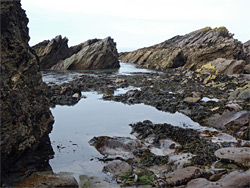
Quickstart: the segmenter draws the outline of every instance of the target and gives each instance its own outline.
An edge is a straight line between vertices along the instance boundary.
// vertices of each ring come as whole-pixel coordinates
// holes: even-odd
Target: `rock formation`
[[[46,40],[32,47],[36,52],[39,58],[40,62],[40,68],[43,69],[48,69],[52,67],[55,63],[70,56],[70,51],[68,47],[68,40],[65,36],[65,38],[61,38],[63,37],[59,35],[60,36],[58,36],[51,40]]]
[[[96,69],[100,69],[119,68],[119,64],[118,55],[116,47],[116,43],[109,37],[102,40],[100,39],[93,39],[72,47],[68,48],[67,44],[68,40],[67,38],[63,38],[60,36],[58,36],[50,41],[44,41],[34,46],[33,48],[39,56],[41,69],[64,70],[75,70]]]
[[[166,41],[156,45],[150,47],[139,49],[135,51],[127,53],[120,53],[120,60],[124,62],[134,63],[140,66],[153,69],[163,70],[168,68],[172,68],[183,67],[186,69],[195,70],[201,68],[205,64],[218,58],[230,59],[239,60],[244,60],[249,61],[246,58],[246,54],[243,49],[243,44],[237,40],[234,39],[232,34],[224,27],[217,28],[213,29],[208,27],[190,33],[183,36],[176,36]],[[247,43],[244,47],[247,48]]]
[[[20,0],[11,0],[1,2],[0,16],[1,18],[1,96],[1,170],[3,174],[1,176],[3,183],[11,168],[15,163],[18,160],[31,149],[35,152],[43,138],[46,137],[51,130],[54,120],[49,108],[48,100],[45,96],[45,94],[47,87],[42,81],[40,71],[39,73],[38,59],[34,52],[28,45],[29,38],[27,25],[28,21],[25,12],[21,7]]]

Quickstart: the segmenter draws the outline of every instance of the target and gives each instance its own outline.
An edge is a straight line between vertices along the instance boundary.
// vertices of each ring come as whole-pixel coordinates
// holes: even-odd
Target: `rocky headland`
[[[201,68],[203,66],[207,67],[211,61],[220,61],[216,59],[218,58],[222,58],[226,60],[234,60],[234,62],[220,62],[221,66],[231,66],[229,73],[231,74],[243,72],[245,65],[250,63],[249,60],[249,41],[243,44],[239,41],[233,38],[233,34],[231,34],[225,27],[213,28],[208,27],[201,29],[182,36],[176,36],[159,44],[144,48],[140,49],[127,53],[120,53],[120,60],[123,62],[134,63],[142,67],[150,68],[151,69],[164,70],[168,68],[174,68],[183,67],[184,70],[192,70],[194,71]],[[238,60],[244,60],[239,62]]]
[[[116,48],[116,44],[112,38],[108,37],[104,39],[92,39],[75,46],[69,48],[67,42],[68,44],[68,38],[62,38],[60,35],[49,41],[50,40],[46,40],[32,47],[36,52],[40,60],[40,69],[63,70],[90,70],[103,69],[118,68],[120,67],[118,57],[118,53]]]

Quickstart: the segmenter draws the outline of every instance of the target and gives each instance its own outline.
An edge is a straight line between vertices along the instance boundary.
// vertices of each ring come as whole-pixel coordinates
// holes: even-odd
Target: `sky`
[[[102,39],[111,36],[117,44],[118,52],[129,51],[157,44],[178,35],[183,35],[196,30],[209,26],[213,28],[223,26],[227,27],[230,32],[234,34],[234,38],[244,42],[250,40],[250,18],[249,14],[250,6],[250,0],[41,0],[21,0],[21,4],[29,19],[29,33],[31,38],[29,44],[32,46],[44,40],[50,40],[58,35],[66,36],[69,40],[69,46],[77,45],[89,39],[98,38]]]

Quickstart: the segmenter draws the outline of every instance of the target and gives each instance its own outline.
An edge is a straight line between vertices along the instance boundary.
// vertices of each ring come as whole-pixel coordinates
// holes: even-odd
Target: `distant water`
[[[97,152],[95,148],[89,145],[87,142],[95,136],[121,136],[134,138],[134,136],[130,135],[131,129],[129,124],[145,120],[150,120],[154,123],[169,123],[176,126],[185,127],[189,127],[202,130],[205,128],[194,122],[190,118],[178,112],[174,114],[169,113],[158,110],[154,107],[142,104],[129,105],[118,102],[110,101],[102,101],[102,95],[92,92],[83,92],[82,94],[86,96],[86,99],[81,99],[75,106],[62,106],[58,105],[54,108],[51,109],[55,118],[55,122],[50,137],[55,154],[54,159],[50,159],[50,164],[54,172],[64,172],[71,173],[78,179],[79,175],[97,176],[103,178],[109,178],[102,171],[103,163],[97,160],[97,158],[102,156]],[[83,74],[95,74],[95,72],[75,72],[71,71],[59,72],[48,71],[50,72],[43,72],[43,80],[47,82],[54,82],[60,84],[71,80]],[[153,72],[146,69],[139,69],[131,64],[121,63],[121,68],[117,70],[112,70],[110,74],[129,74],[137,72]],[[127,90],[119,88],[114,94],[118,95],[123,93]],[[108,72],[102,72],[105,74]]]
[[[120,66],[120,68],[119,69],[115,69],[95,70],[91,70],[71,71],[67,70],[63,71],[52,71],[50,70],[46,71],[42,71],[42,78],[45,83],[53,82],[57,84],[61,84],[67,82],[69,82],[83,75],[88,74],[93,74],[100,73],[109,74],[128,75],[134,73],[139,73],[137,72],[145,73],[154,72],[154,71],[146,69],[140,68],[135,68],[137,67],[133,64],[127,63],[122,63],[121,61]]]

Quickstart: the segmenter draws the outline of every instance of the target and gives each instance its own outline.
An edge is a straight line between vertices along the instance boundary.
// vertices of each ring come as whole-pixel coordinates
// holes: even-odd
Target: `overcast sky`
[[[30,38],[31,36],[30,44],[31,46],[45,40],[51,39],[58,35],[66,36],[69,40],[69,46],[75,45],[93,38],[105,38],[110,35],[116,41],[119,52],[123,51],[132,50],[156,44],[164,41],[177,35],[183,35],[190,32],[207,26],[214,27],[226,26],[230,32],[236,35],[233,37],[243,42],[250,40],[250,18],[249,14],[250,6],[250,0],[38,0],[21,0],[22,6],[26,11],[29,20]]]

